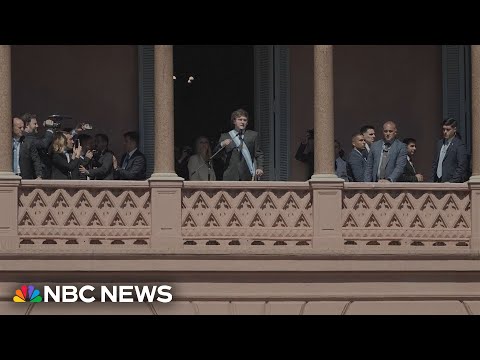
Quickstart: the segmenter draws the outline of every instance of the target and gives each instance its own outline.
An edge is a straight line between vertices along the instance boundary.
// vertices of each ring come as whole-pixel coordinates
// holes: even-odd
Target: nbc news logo
[[[43,286],[43,299],[39,290],[33,285],[22,285],[20,289],[16,289],[13,299],[14,302],[54,302],[71,303],[78,302],[91,303],[96,301],[105,302],[117,302],[121,303],[142,302],[154,302],[169,303],[174,298],[170,292],[172,288],[170,285],[151,286],[123,285],[99,286],[100,300],[95,297],[96,288],[91,285],[86,285],[79,287],[72,285],[53,286]]]

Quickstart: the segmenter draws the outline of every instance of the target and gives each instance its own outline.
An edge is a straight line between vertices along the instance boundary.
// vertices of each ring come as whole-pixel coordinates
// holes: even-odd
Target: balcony
[[[105,283],[154,284],[167,283],[175,289],[174,300],[169,306],[154,305],[155,314],[356,314],[416,314],[480,314],[480,266],[475,239],[476,191],[475,184],[409,184],[284,182],[175,182],[156,184],[153,180],[141,182],[106,181],[21,181],[18,189],[17,236],[0,251],[0,292],[8,295],[21,283],[49,284],[58,283],[99,285]],[[147,314],[152,312],[144,303],[125,307],[103,304],[50,304],[35,305],[28,310],[9,303],[7,296],[0,304],[0,313],[61,313],[65,314],[118,313]],[[4,200],[2,213],[11,211]]]
[[[339,222],[340,228],[334,246],[323,246],[321,238],[315,238],[314,229],[318,222],[314,215],[314,190],[309,182],[185,182],[181,186],[181,204],[165,203],[159,204],[168,211],[180,207],[181,215],[172,227],[179,235],[174,245],[162,246],[162,238],[152,237],[152,224],[163,220],[152,215],[151,196],[152,188],[148,182],[93,181],[88,183],[75,181],[21,181],[18,193],[18,243],[12,247],[17,251],[110,253],[115,252],[200,254],[343,254],[468,254],[472,251],[471,240],[471,207],[469,184],[392,184],[340,183],[341,204],[326,209],[332,222],[332,230]]]

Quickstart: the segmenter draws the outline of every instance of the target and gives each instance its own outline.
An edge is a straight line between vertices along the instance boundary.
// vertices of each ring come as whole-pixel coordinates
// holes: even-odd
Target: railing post
[[[312,188],[313,216],[313,248],[316,250],[336,250],[344,248],[342,232],[342,201],[344,181],[319,181],[311,180],[310,184]]]

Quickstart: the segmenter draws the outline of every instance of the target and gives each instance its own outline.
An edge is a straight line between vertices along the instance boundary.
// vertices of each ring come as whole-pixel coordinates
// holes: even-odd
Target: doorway
[[[173,47],[174,67],[174,91],[175,145],[178,149],[188,145],[193,149],[195,139],[202,135],[209,138],[212,148],[216,146],[221,133],[230,131],[232,127],[230,116],[233,111],[243,107],[249,114],[249,129],[258,131],[265,156],[263,180],[288,180],[289,146],[289,56],[288,46],[263,45],[259,46],[225,45],[177,45]],[[148,169],[153,170],[154,133],[153,128],[153,46],[141,46],[139,62],[140,66],[140,128],[144,134],[144,152],[147,157]],[[217,179],[222,180],[222,166],[216,168]]]

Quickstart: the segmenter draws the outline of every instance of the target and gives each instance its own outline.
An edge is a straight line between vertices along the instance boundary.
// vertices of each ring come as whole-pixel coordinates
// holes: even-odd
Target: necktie
[[[367,160],[368,156],[368,152],[365,148],[361,153],[363,158],[366,160]]]
[[[382,159],[380,167],[380,170],[379,179],[385,179],[386,168],[388,160],[388,156],[390,145],[389,143],[385,143],[383,147],[382,154]]]
[[[242,159],[243,153],[242,155],[242,151],[244,143],[244,136],[241,132],[239,136],[240,142],[240,144],[238,148],[240,159]]]
[[[123,169],[126,169],[128,162],[130,158],[130,154],[128,153],[125,158],[122,166]]]
[[[443,161],[445,157],[447,149],[448,149],[448,143],[444,143],[442,146],[439,157],[439,159],[437,167],[437,177],[440,179],[442,177],[442,173]]]

